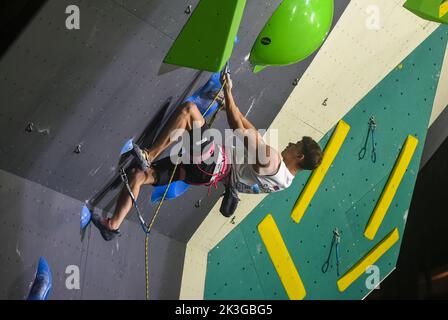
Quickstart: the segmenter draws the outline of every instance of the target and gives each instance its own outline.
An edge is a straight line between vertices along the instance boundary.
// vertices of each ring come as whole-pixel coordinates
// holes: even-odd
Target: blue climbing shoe
[[[39,261],[38,267],[34,281],[29,294],[27,300],[47,300],[49,296],[52,286],[52,276],[51,271],[47,262],[42,256]]]
[[[147,159],[146,154],[143,150],[141,150],[139,146],[137,144],[133,143],[133,148],[131,151],[132,154],[137,160],[139,168],[144,171],[148,170],[150,166],[150,164]]]
[[[119,229],[115,230],[111,230],[108,225],[107,221],[109,221],[107,219],[100,216],[101,215],[93,214],[91,220],[96,227],[100,231],[101,235],[105,241],[110,241],[114,239],[118,236],[122,236]]]

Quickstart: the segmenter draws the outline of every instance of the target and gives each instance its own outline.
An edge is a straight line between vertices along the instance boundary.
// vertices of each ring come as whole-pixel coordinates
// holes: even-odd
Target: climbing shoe
[[[137,144],[133,143],[133,148],[131,151],[132,154],[137,160],[139,168],[144,171],[148,170],[150,166],[150,162],[147,159],[146,153],[142,150],[140,148]]]
[[[115,230],[111,230],[108,225],[108,219],[102,217],[96,214],[93,214],[91,220],[96,227],[97,227],[101,234],[101,235],[105,241],[110,241],[117,237],[117,236],[121,236],[119,229]]]

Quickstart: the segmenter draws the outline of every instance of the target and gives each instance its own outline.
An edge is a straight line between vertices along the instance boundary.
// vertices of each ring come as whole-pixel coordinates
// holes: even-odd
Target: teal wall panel
[[[252,299],[265,299],[259,279],[257,275],[257,270],[251,257],[244,237],[239,227],[236,227],[233,231],[226,239],[225,245],[215,247],[213,255],[209,255],[208,260],[207,271],[217,276],[206,282],[206,291],[210,293],[210,299],[226,299],[226,297],[233,299],[247,299],[248,296]]]
[[[293,207],[310,175],[309,172],[300,173],[289,189],[266,197],[238,226],[209,253],[209,264],[206,277],[205,299],[231,299],[244,297],[251,299],[288,299],[286,294],[258,233],[257,226],[268,213],[273,215],[307,291],[306,299],[360,299],[370,293],[365,284],[367,275],[359,277],[345,292],[340,293],[336,284],[338,277],[336,273],[334,251],[328,272],[323,275],[321,268],[329,253],[333,228],[338,227],[342,232],[340,251],[341,264],[340,268],[341,276],[397,226],[401,239],[376,262],[383,280],[395,267],[405,227],[407,214],[412,196],[428,125],[448,38],[448,26],[441,26],[370,92],[342,119],[352,127],[340,151],[300,223],[294,223],[290,216]],[[394,166],[406,138],[410,133],[419,139],[419,144],[386,216],[374,240],[370,241],[362,234]],[[377,162],[373,163],[370,158],[371,140],[368,145],[366,157],[359,161],[358,154],[365,142],[370,116],[375,116],[377,125],[376,138]],[[253,275],[249,276],[237,268],[238,264],[250,265]],[[324,148],[333,133],[331,129],[319,142]],[[232,250],[236,243],[241,244],[241,250]],[[250,286],[255,294],[247,293],[246,286]],[[222,266],[218,270],[215,265],[219,260]],[[222,289],[223,283],[227,283],[226,289]]]

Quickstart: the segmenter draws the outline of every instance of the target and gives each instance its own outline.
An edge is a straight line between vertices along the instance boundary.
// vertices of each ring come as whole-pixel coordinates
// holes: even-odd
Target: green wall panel
[[[294,223],[290,216],[293,207],[311,173],[300,173],[289,189],[268,196],[247,216],[245,220],[210,252],[206,280],[205,299],[284,299],[288,298],[257,230],[257,226],[267,214],[272,213],[307,291],[306,299],[360,299],[370,293],[365,284],[367,274],[360,277],[345,292],[340,293],[336,284],[337,279],[334,251],[328,272],[323,275],[321,268],[329,253],[333,228],[338,227],[342,232],[340,251],[341,264],[340,268],[341,276],[397,226],[401,239],[374,264],[379,267],[381,280],[395,268],[405,227],[407,214],[416,178],[448,38],[448,26],[441,26],[405,59],[398,67],[393,70],[342,119],[352,127],[340,151],[300,223]],[[386,216],[374,240],[370,241],[363,235],[365,227],[389,177],[408,134],[412,134],[419,139],[419,144]],[[377,162],[373,163],[370,158],[371,140],[368,145],[366,157],[359,161],[358,154],[365,142],[370,116],[375,116],[377,125],[376,134]],[[324,148],[333,133],[331,129],[319,142]],[[215,265],[220,260],[220,266]],[[246,266],[244,271],[241,266]]]

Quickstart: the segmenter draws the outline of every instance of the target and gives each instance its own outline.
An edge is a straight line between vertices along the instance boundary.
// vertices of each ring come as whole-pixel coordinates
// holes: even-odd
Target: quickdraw
[[[149,233],[149,232],[146,227],[146,224],[143,218],[134,195],[130,187],[128,178],[124,168],[120,168],[120,176],[122,181],[126,187],[129,194],[132,200],[133,205],[135,208],[137,212],[140,223],[143,230],[145,234]]]
[[[364,159],[365,156],[367,151],[367,146],[369,138],[370,135],[371,137],[372,142],[371,159],[374,164],[376,161],[376,144],[375,137],[376,123],[374,117],[372,116],[369,120],[368,127],[368,131],[365,142],[363,147],[360,151],[358,155],[360,160]]]
[[[341,237],[340,232],[338,228],[333,229],[333,236],[329,253],[328,257],[324,264],[322,266],[322,273],[326,273],[328,270],[332,252],[334,246],[335,248],[336,258],[336,262],[337,276],[340,276],[339,268],[340,264],[339,251],[340,239]]]

